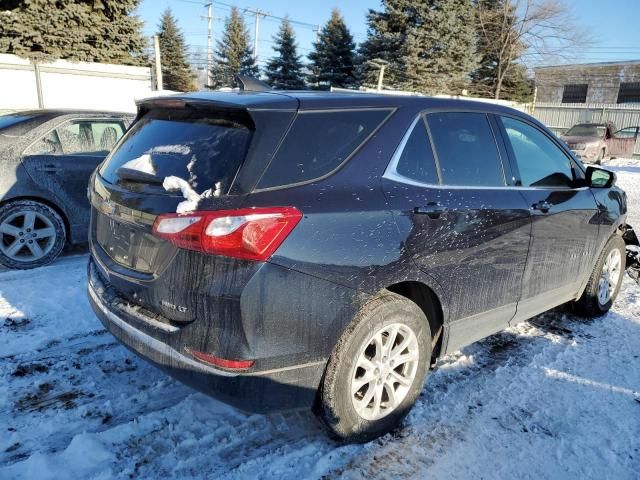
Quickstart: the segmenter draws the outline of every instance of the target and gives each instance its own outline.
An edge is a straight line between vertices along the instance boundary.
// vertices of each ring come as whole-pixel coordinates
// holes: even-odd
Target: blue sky
[[[565,0],[582,26],[586,28],[597,42],[588,50],[582,49],[572,56],[576,61],[590,62],[640,59],[640,0]],[[294,24],[300,54],[305,55],[309,52],[316,35],[311,25],[323,24],[327,21],[334,6],[339,7],[357,43],[366,37],[366,23],[365,16],[369,8],[379,9],[380,2],[376,0],[350,0],[341,2],[316,0],[220,0],[224,3],[236,5],[240,8],[258,9],[279,17],[289,15],[291,19],[305,24]],[[151,36],[157,28],[161,14],[167,6],[171,7],[185,35],[187,42],[192,50],[200,48],[206,53],[207,21],[201,17],[205,15],[204,1],[192,0],[143,0],[137,13],[145,23],[144,33]],[[260,23],[259,38],[259,56],[261,63],[272,55],[272,38],[278,29],[279,19],[263,18]],[[228,6],[213,4],[214,49],[216,39],[223,27],[224,18],[230,13]],[[254,15],[246,12],[246,20],[249,30],[253,35]]]

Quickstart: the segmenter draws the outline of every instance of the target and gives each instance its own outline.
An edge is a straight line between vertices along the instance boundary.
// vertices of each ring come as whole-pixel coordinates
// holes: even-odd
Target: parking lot
[[[640,290],[627,277],[612,312],[590,322],[559,308],[441,359],[400,432],[363,445],[342,445],[328,439],[311,414],[246,415],[179,384],[135,357],[105,332],[86,302],[86,252],[74,251],[47,267],[26,271],[0,271],[0,376],[0,420],[5,432],[0,438],[0,478],[16,478],[389,478],[394,476],[427,478],[636,478],[640,467]],[[640,226],[640,161],[612,161],[619,183],[629,194],[630,224]]]

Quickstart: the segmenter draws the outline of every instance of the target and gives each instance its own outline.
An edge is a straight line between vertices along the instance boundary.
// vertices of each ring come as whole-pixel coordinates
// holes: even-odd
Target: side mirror
[[[586,172],[586,182],[589,187],[594,188],[609,188],[615,185],[616,179],[617,178],[615,173],[611,171],[600,168],[597,168],[592,166],[588,166]]]

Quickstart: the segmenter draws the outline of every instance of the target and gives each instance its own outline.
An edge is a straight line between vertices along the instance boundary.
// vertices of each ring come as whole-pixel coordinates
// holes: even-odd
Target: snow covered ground
[[[602,318],[589,321],[558,309],[466,348],[441,360],[401,432],[363,445],[342,445],[327,439],[310,414],[245,415],[177,383],[129,353],[102,329],[89,307],[85,293],[85,254],[64,257],[49,267],[26,272],[0,272],[0,478],[99,478],[273,478],[284,479],[321,478],[471,478],[638,478],[640,470],[640,289],[627,278],[612,312]],[[611,161],[629,195],[630,223],[640,225],[640,161]]]

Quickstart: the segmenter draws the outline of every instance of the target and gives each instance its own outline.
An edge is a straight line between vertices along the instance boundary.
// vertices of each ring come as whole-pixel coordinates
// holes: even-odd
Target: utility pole
[[[259,24],[259,20],[261,16],[266,16],[266,12],[257,9],[252,11],[255,15],[254,34],[254,41],[253,52],[254,64],[257,65],[258,58]]]
[[[212,82],[211,72],[212,66],[212,2],[205,5],[207,8],[207,17],[206,17],[208,24],[207,49],[207,86],[210,86]]]
[[[38,107],[42,109],[44,107],[42,83],[41,82],[41,74],[38,61],[32,62],[34,69],[36,84],[36,88],[38,103]]]
[[[386,66],[387,65],[382,64],[380,67],[377,86],[377,91],[381,93],[382,89],[384,74]]]
[[[159,37],[158,35],[154,35],[153,39],[154,41],[155,62],[156,82],[156,90],[163,90],[163,82],[162,75],[160,54]]]
[[[380,59],[375,59],[368,62],[371,65],[379,68],[378,80],[377,85],[377,91],[380,92],[382,91],[383,81],[385,70],[388,63],[387,61]]]

